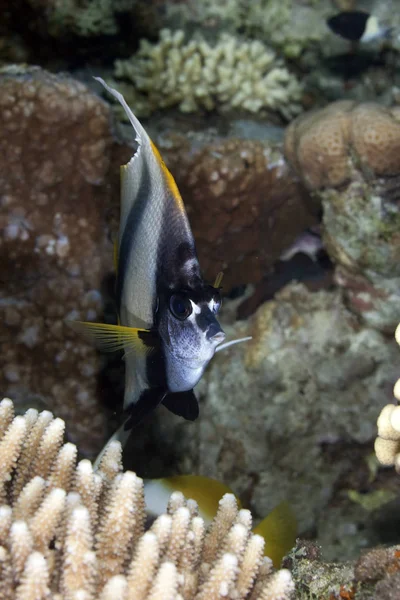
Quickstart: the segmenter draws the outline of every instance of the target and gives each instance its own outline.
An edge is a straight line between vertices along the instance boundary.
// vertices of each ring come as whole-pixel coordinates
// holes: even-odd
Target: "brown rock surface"
[[[162,139],[160,150],[176,179],[187,209],[197,246],[201,266],[206,277],[212,282],[219,271],[224,271],[223,287],[227,291],[234,286],[260,282],[285,248],[293,242],[297,235],[316,222],[316,205],[312,205],[302,186],[288,170],[280,148],[274,145],[252,140],[230,139],[209,143],[196,150],[181,135]]]
[[[118,202],[117,182],[110,186],[110,162],[113,158],[108,106],[83,85],[69,78],[51,75],[38,68],[19,74],[1,74],[0,79],[0,242],[1,261],[0,338],[2,342],[1,352],[0,391],[23,405],[42,403],[66,420],[71,439],[79,441],[84,452],[96,452],[102,444],[105,424],[103,411],[99,406],[96,391],[99,358],[95,351],[73,333],[63,322],[67,318],[97,320],[102,311],[101,283],[106,272],[112,269],[111,246],[106,237],[106,217],[111,201]],[[116,164],[111,172],[118,173]]]

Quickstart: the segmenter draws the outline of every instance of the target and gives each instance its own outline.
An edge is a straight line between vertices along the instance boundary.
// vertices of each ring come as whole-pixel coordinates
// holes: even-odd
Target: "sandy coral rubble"
[[[36,411],[29,411],[23,416],[14,416],[13,402],[5,398],[0,404],[0,480],[3,504],[0,508],[0,596],[9,600],[77,600],[111,599],[130,600],[209,600],[223,598],[234,600],[289,600],[295,588],[289,570],[273,571],[271,560],[264,556],[264,539],[251,533],[252,520],[249,511],[239,510],[234,496],[228,493],[221,499],[218,512],[208,530],[197,512],[197,505],[177,492],[172,494],[167,513],[157,518],[146,532],[143,480],[130,471],[122,472],[120,443],[110,444],[96,473],[86,458],[76,465],[76,448],[70,443],[62,444],[63,422],[46,413],[45,418]]]

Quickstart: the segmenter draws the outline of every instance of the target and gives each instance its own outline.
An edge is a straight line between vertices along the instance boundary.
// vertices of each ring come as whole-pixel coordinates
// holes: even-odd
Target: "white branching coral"
[[[388,404],[382,410],[377,421],[378,431],[378,435],[375,441],[375,452],[378,460],[382,465],[389,466],[395,466],[397,472],[400,474],[400,404],[396,406],[392,404]],[[400,402],[400,379],[398,379],[394,387],[393,393],[398,402]],[[400,324],[396,327],[395,338],[400,346]]]
[[[264,557],[264,539],[251,533],[252,515],[246,510],[239,510],[235,498],[227,493],[221,500],[217,514],[207,530],[202,518],[197,515],[197,504],[175,491],[171,496],[167,513],[158,517],[146,532],[143,481],[132,472],[122,472],[121,447],[117,442],[109,445],[96,472],[89,461],[81,460],[77,465],[77,448],[69,443],[63,443],[64,422],[47,412],[28,411],[25,415],[14,417],[13,403],[7,398],[0,403],[0,486],[2,496],[0,508],[0,597],[9,600],[211,600],[289,600],[295,588],[289,570],[274,571],[270,559]]]
[[[281,114],[284,118],[289,119],[301,111],[301,102],[302,88],[294,75],[290,73],[274,51],[259,41],[242,41],[238,38],[226,33],[221,34],[216,45],[211,45],[203,39],[198,38],[186,43],[183,31],[172,32],[166,29],[161,31],[159,43],[155,45],[141,39],[139,51],[127,60],[116,60],[115,65],[115,77],[131,84],[117,84],[138,116],[144,116],[160,108],[176,106],[183,112],[242,109],[255,113],[266,110]]]

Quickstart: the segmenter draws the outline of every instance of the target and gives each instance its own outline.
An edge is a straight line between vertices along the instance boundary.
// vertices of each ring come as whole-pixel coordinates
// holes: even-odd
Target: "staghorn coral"
[[[323,238],[329,254],[338,265],[336,272],[337,283],[344,288],[348,305],[371,325],[390,333],[400,319],[399,291],[400,287],[400,245],[399,241],[400,209],[400,112],[398,106],[391,109],[372,103],[356,103],[352,101],[339,101],[323,109],[299,117],[287,128],[285,136],[285,156],[308,188],[323,204]]]
[[[379,462],[383,465],[388,466],[395,466],[396,471],[400,474],[400,405],[388,404],[381,411],[377,421],[378,431],[378,435],[375,441],[375,452]],[[400,404],[400,379],[398,379],[393,390],[393,395]],[[395,337],[398,344],[400,345],[400,323],[396,330]]]
[[[119,86],[130,104],[138,115],[146,115],[160,108],[176,106],[183,112],[242,109],[255,113],[265,110],[279,114],[288,120],[301,111],[301,101],[302,88],[294,75],[290,74],[283,62],[278,59],[274,51],[258,41],[241,41],[236,37],[225,33],[220,35],[216,44],[212,46],[202,38],[194,39],[185,43],[184,32],[165,29],[160,32],[160,42],[154,45],[142,39],[138,52],[127,60],[116,60],[115,65],[115,78],[130,82],[130,86]]]
[[[86,458],[76,465],[76,451],[72,451],[72,444],[63,444],[59,420],[46,413],[47,428],[39,427],[42,435],[37,436],[37,426],[42,416],[32,409],[23,416],[14,417],[14,408],[11,400],[5,399],[0,404],[0,497],[0,596],[9,600],[45,600],[51,597],[57,600],[147,600],[208,600],[224,598],[234,600],[289,600],[295,588],[290,573],[285,569],[274,572],[271,561],[263,556],[264,540],[251,532],[251,516],[248,510],[239,510],[234,495],[226,494],[220,501],[218,511],[208,530],[197,513],[196,504],[176,492],[171,495],[167,514],[160,515],[146,532],[143,481],[132,472],[122,472],[120,443],[114,442],[109,446],[96,473]]]

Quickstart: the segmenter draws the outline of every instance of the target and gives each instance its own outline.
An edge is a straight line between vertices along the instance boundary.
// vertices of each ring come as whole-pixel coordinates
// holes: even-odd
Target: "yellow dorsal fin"
[[[288,502],[283,501],[271,511],[271,513],[265,518],[253,529],[253,533],[261,535],[265,540],[265,547],[264,554],[272,559],[273,563],[276,568],[280,566],[282,559],[295,544],[297,533],[297,522],[293,510]]]
[[[118,325],[77,321],[67,321],[68,325],[75,331],[82,334],[98,348],[104,351],[112,352],[120,350],[133,350],[139,354],[146,354],[150,352],[154,349],[156,342],[156,338],[154,332],[144,329],[134,328]]]
[[[176,202],[178,208],[181,212],[185,212],[183,201],[177,186],[174,178],[165,164],[157,148],[154,143],[150,139],[150,144],[155,157],[166,179],[167,185],[173,196]]]
[[[222,271],[218,273],[215,280],[214,285],[213,287],[219,289],[223,278],[223,273]]]

